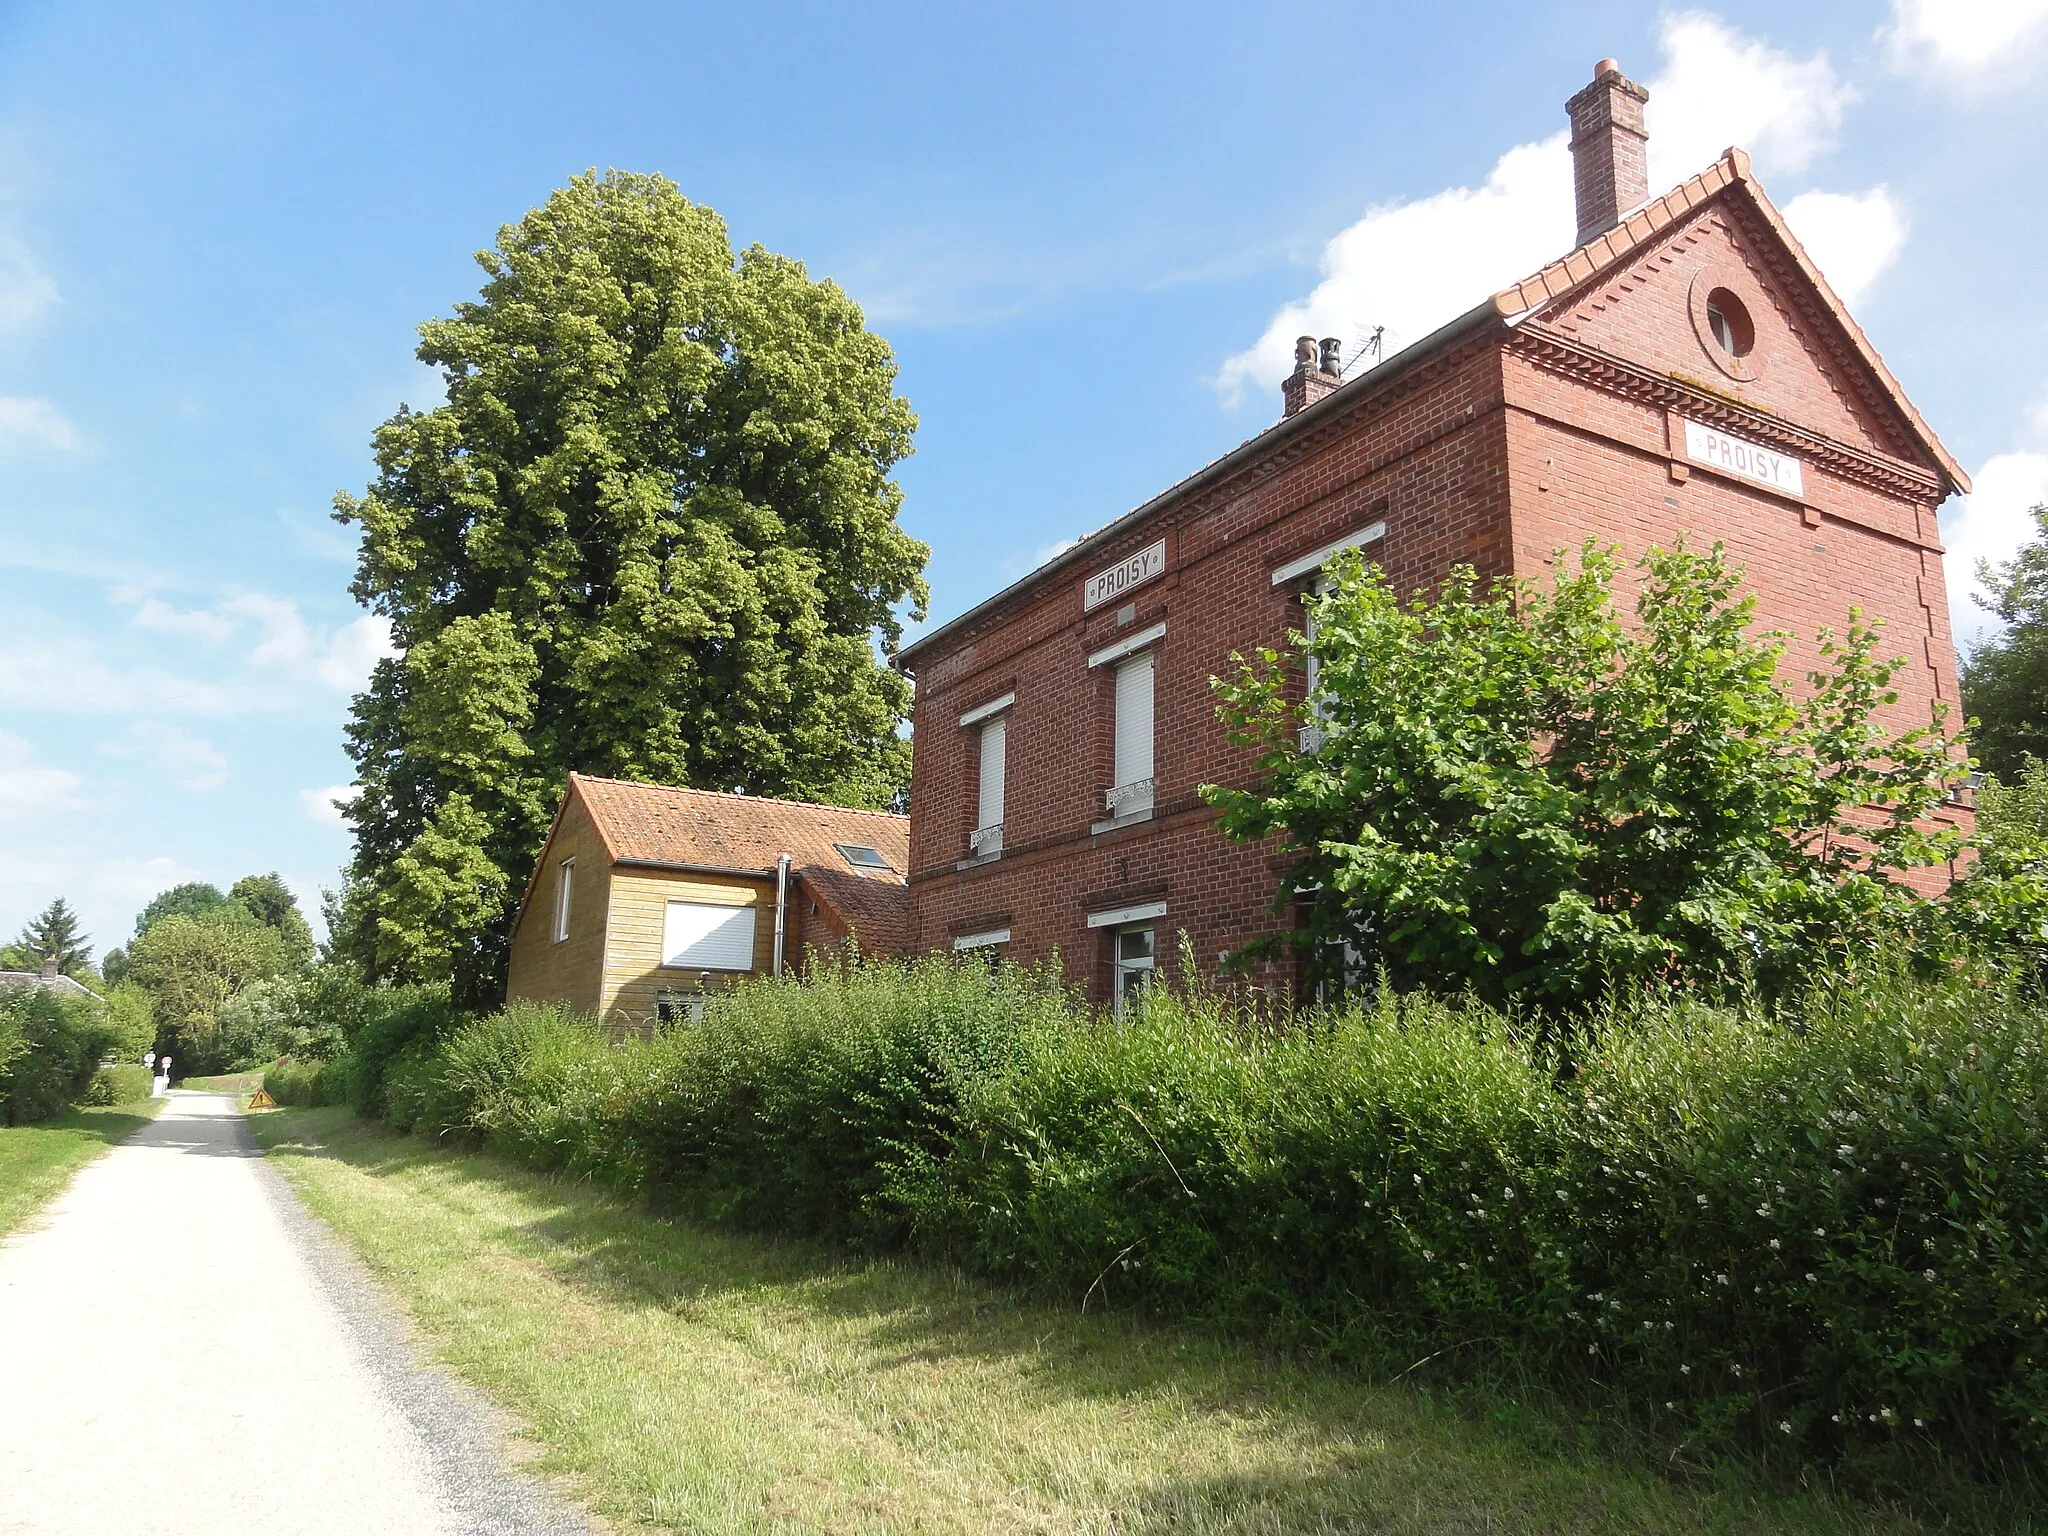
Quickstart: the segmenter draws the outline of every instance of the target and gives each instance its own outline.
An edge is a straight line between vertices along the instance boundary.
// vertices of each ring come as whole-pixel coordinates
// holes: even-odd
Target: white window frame
[[[559,944],[568,940],[572,909],[574,870],[575,861],[573,857],[557,862],[551,928],[552,942]]]
[[[1320,568],[1337,554],[1350,549],[1360,548],[1384,538],[1388,527],[1383,519],[1280,566],[1271,572],[1271,586],[1279,587]]]
[[[1148,647],[1126,655],[1117,662],[1112,694],[1112,785],[1104,794],[1104,807],[1110,818],[1118,821],[1151,815],[1156,801],[1158,651]],[[1124,704],[1126,680],[1142,669],[1146,676],[1145,727],[1141,730],[1134,720],[1127,722]]]
[[[1387,524],[1383,519],[1273,569],[1270,583],[1278,588],[1304,576],[1315,575],[1303,602],[1326,593],[1332,584],[1321,572],[1328,561],[1346,550],[1362,548],[1385,538]],[[1303,636],[1305,647],[1306,699],[1315,719],[1303,724],[1299,732],[1299,748],[1304,754],[1320,750],[1327,738],[1328,706],[1317,698],[1320,666],[1314,650],[1315,630],[1313,607],[1305,615]]]
[[[1112,1005],[1115,1014],[1121,1017],[1129,1000],[1151,982],[1157,968],[1158,934],[1153,922],[1117,926],[1111,932]],[[1143,932],[1150,936],[1152,953],[1141,959],[1126,960],[1121,953],[1124,936]]]
[[[1008,942],[1011,938],[1011,928],[1005,927],[958,936],[952,941],[953,951],[959,952],[991,947]]]
[[[995,858],[1003,850],[1007,777],[1008,710],[1015,697],[1013,692],[961,716],[963,726],[977,729],[976,824],[969,836],[970,857]],[[990,795],[989,750],[993,734],[1000,733],[1002,757]]]

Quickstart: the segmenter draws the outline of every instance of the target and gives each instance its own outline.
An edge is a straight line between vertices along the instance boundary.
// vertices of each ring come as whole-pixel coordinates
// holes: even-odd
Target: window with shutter
[[[572,858],[558,864],[556,877],[552,936],[555,943],[564,942],[569,934],[574,862]]]
[[[663,966],[699,970],[747,971],[753,968],[756,932],[756,907],[671,900],[664,915]]]
[[[978,817],[975,831],[971,840],[973,853],[985,856],[1000,853],[1003,836],[1007,731],[1007,716],[998,716],[982,726],[980,733],[980,764]]]
[[[1115,817],[1131,816],[1151,809],[1154,799],[1154,713],[1155,655],[1147,653],[1120,664],[1114,679],[1114,784],[1106,797],[1106,808]]]

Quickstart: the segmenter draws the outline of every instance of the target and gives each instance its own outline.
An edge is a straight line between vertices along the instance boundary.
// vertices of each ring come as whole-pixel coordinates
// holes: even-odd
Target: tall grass
[[[1091,1305],[1116,1302],[1217,1321],[1397,1369],[1446,1351],[1489,1356],[1556,1379],[1599,1382],[1691,1444],[1746,1442],[1858,1469],[1896,1485],[1936,1456],[1980,1469],[2022,1465],[2048,1450],[2048,1151],[2042,1010],[1984,973],[1859,983],[1782,1020],[1676,1000],[1597,1020],[1563,1071],[1550,1049],[1486,1007],[1395,996],[1278,1025],[1215,994],[1159,988],[1121,1022],[1080,1010],[1047,978],[939,960],[738,988],[698,1023],[625,1044],[553,1009],[519,1005],[396,1058],[386,1091],[393,1114],[423,1132],[475,1136],[530,1164],[594,1179],[715,1220],[877,1247],[905,1246]]]

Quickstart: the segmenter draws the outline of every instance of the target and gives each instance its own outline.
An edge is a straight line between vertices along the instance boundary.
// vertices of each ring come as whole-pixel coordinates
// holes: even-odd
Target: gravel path
[[[231,1097],[179,1092],[158,1120],[95,1162],[26,1230],[0,1244],[0,1533],[262,1536],[586,1533],[590,1527],[535,1483],[506,1469],[501,1422],[481,1400],[416,1354],[401,1317],[359,1264],[303,1207],[261,1156]]]

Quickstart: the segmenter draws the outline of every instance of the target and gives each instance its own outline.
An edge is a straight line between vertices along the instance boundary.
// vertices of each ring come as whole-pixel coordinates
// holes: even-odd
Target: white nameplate
[[[1746,478],[1792,496],[1803,496],[1803,472],[1800,460],[1688,420],[1684,420],[1686,453],[1691,460]]]
[[[1089,577],[1084,585],[1084,613],[1119,597],[1125,592],[1164,573],[1166,566],[1165,543],[1162,539],[1113,566]]]

